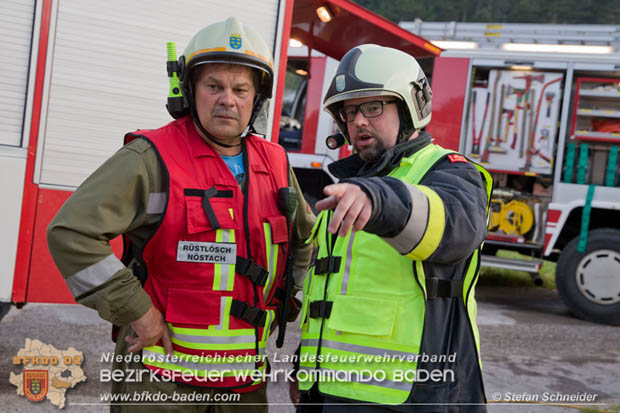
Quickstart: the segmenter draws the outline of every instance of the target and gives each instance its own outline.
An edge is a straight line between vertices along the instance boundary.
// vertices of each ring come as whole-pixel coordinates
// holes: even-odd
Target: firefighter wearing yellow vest
[[[486,235],[488,204],[493,181],[487,171],[458,154],[434,144],[430,135],[422,130],[430,121],[432,94],[424,73],[414,58],[398,50],[369,44],[355,47],[344,56],[324,100],[324,109],[332,115],[344,137],[353,146],[354,154],[330,165],[330,172],[341,180],[324,188],[325,198],[316,204],[319,214],[310,240],[319,251],[304,283],[304,298],[301,317],[302,336],[297,380],[301,396],[300,410],[312,411],[317,409],[303,402],[323,402],[320,411],[484,411],[486,402],[481,373],[474,293],[479,267],[479,248]]]
[[[169,110],[176,120],[156,130],[139,130],[126,135],[127,144],[100,167],[72,195],[48,227],[49,249],[77,302],[97,310],[100,316],[120,327],[112,370],[112,391],[117,398],[110,410],[135,412],[246,411],[244,404],[252,403],[254,411],[267,411],[266,386],[258,373],[266,371],[265,349],[274,321],[286,319],[283,303],[288,303],[285,280],[296,274],[298,285],[306,274],[312,247],[305,243],[315,220],[304,200],[283,149],[254,133],[253,124],[272,91],[274,73],[271,52],[262,37],[233,17],[200,30],[189,42],[175,69],[182,83],[184,102],[178,110]],[[110,252],[110,240],[123,233],[126,247],[122,261]]]

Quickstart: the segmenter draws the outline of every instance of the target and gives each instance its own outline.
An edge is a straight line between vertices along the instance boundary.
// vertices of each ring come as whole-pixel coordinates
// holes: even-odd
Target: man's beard
[[[354,150],[357,152],[362,160],[368,163],[371,163],[376,161],[385,153],[387,149],[382,141],[375,138],[374,137],[373,142],[370,146],[360,150],[357,145],[353,145]]]

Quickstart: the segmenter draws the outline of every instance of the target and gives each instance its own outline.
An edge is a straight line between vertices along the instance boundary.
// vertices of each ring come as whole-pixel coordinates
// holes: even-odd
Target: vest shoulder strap
[[[434,165],[446,156],[457,152],[446,149],[434,144],[429,144],[423,148],[408,157],[402,159],[399,168],[394,169],[390,176],[401,179],[406,182],[413,184],[418,184],[427,173],[431,170]],[[413,167],[414,163],[416,167]]]

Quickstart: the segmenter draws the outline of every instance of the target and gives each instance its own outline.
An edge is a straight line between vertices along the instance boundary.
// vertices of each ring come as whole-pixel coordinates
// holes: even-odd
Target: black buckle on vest
[[[216,230],[221,228],[221,227],[209,200],[211,198],[215,196],[218,191],[213,185],[212,187],[205,191],[202,196],[202,206],[206,216],[208,219],[212,229]]]
[[[286,292],[284,289],[277,287],[276,288],[273,297],[274,298],[281,301],[284,301],[286,297]]]
[[[333,301],[320,300],[322,301],[314,301],[309,304],[309,316],[312,318],[329,318],[332,310],[333,305]]]
[[[259,286],[264,286],[268,278],[269,274],[268,270],[256,264],[251,260],[243,257],[237,256],[236,261],[235,272],[240,274],[245,275],[255,284]]]
[[[332,273],[336,273],[339,271],[341,262],[341,257],[335,256],[328,256],[330,257],[325,257],[317,260],[315,264],[315,270],[314,274],[316,275]]]
[[[240,319],[245,321],[255,327],[264,327],[265,322],[267,313],[263,310],[257,307],[252,307],[246,303],[238,300],[233,299],[231,306],[230,314]]]
[[[432,299],[440,297],[443,298],[447,298],[462,297],[463,295],[462,289],[464,284],[463,280],[445,280],[434,277],[428,277],[426,280],[426,285],[427,299]]]

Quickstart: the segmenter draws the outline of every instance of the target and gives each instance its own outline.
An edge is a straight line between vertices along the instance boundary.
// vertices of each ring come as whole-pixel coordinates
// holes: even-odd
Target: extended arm
[[[332,187],[340,185],[356,185],[363,194],[348,188],[340,198],[356,195],[350,210],[357,208],[363,211],[369,203],[372,211],[362,229],[381,237],[401,253],[415,259],[447,264],[455,262],[471,254],[479,245],[486,236],[486,194],[481,175],[475,167],[468,163],[453,163],[444,159],[415,186],[391,177],[353,178],[346,179]],[[341,222],[332,220],[329,225],[337,227]],[[359,213],[356,222],[365,218]],[[327,208],[335,205],[327,205],[329,198],[325,199]]]

